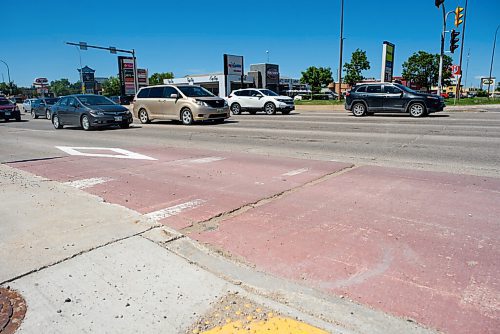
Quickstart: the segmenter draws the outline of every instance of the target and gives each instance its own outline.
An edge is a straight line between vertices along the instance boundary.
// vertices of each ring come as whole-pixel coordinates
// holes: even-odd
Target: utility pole
[[[456,99],[460,100],[461,90],[462,69],[462,61],[464,45],[465,36],[465,32],[467,16],[467,10],[468,0],[466,0],[464,10],[464,16],[462,30],[462,39],[460,51],[459,65],[460,71],[460,76],[457,81],[456,91],[455,100],[456,102]]]
[[[495,32],[494,39],[492,54],[490,66],[490,68],[488,80],[488,90],[487,95],[489,100],[490,94],[490,88],[492,80],[492,73],[494,58],[496,43],[496,39],[498,31],[498,30],[500,27],[500,25],[498,25]]]
[[[340,39],[339,56],[339,60],[338,79],[338,83],[339,87],[338,94],[338,100],[340,101],[342,97],[341,87],[342,83],[342,69],[343,49],[343,28],[344,8],[344,0],[341,0],[341,10],[340,31]]]

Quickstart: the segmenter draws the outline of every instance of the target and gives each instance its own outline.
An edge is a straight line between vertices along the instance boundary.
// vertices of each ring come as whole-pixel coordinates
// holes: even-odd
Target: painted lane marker
[[[105,183],[106,182],[114,180],[110,178],[90,178],[88,179],[84,179],[65,182],[64,184],[78,189],[84,189],[92,187],[96,185]]]
[[[54,146],[61,150],[70,155],[80,156],[97,157],[115,158],[124,159],[147,160],[157,160],[157,159],[137,153],[122,149],[118,148],[89,147],[78,147],[58,146]],[[90,150],[106,151],[110,151],[117,154],[90,153],[85,152],[81,152],[80,150],[85,150],[92,151]]]
[[[309,171],[309,169],[307,168],[303,168],[301,169],[293,170],[286,173],[282,174],[282,176],[293,176]]]
[[[183,211],[195,208],[200,205],[206,201],[201,199],[197,199],[191,201],[174,206],[163,209],[146,214],[145,216],[156,221],[162,220],[162,219],[177,215]]]
[[[208,163],[223,160],[225,160],[225,158],[221,157],[206,157],[204,158],[195,159],[191,160],[187,160],[191,163],[198,164]]]
[[[178,165],[185,166],[191,164],[203,164],[224,160],[227,158],[213,156],[215,157],[207,157],[195,159],[183,159],[171,161],[170,164],[174,165]]]

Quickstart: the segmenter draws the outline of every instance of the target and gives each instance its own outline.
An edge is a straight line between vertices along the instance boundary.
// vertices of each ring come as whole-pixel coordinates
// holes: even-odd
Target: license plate
[[[10,116],[11,114],[11,112],[5,112],[5,116]]]
[[[113,118],[115,119],[113,120],[118,121],[122,121],[122,117],[120,116],[118,116]]]

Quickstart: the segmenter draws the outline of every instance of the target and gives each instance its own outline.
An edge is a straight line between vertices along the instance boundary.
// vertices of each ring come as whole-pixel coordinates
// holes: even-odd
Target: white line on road
[[[174,206],[163,209],[146,214],[145,216],[156,221],[158,221],[172,216],[177,215],[183,211],[194,208],[207,201],[201,199],[197,199],[191,201]]]
[[[302,169],[293,170],[286,173],[282,174],[282,176],[294,176],[308,171],[310,169],[306,168],[302,168]]]
[[[114,180],[110,178],[90,178],[88,179],[84,179],[65,182],[64,184],[78,189],[83,189],[87,188],[110,181]]]
[[[181,165],[183,166],[191,164],[201,164],[214,162],[224,160],[227,158],[212,156],[214,157],[208,157],[193,159],[184,159],[171,161],[170,164],[177,165]]]
[[[75,147],[59,146],[55,147],[59,149],[70,155],[82,156],[97,157],[117,158],[122,159],[150,160],[157,160],[157,159],[133,152],[118,148],[91,147]],[[82,152],[79,150],[89,150],[110,151],[119,154],[113,154],[91,153]]]

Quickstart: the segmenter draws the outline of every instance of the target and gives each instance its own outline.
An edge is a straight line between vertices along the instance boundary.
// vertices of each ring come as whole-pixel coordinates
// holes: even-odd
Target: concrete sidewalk
[[[27,302],[27,313],[17,333],[200,333],[205,330],[227,326],[244,326],[252,329],[285,324],[291,333],[298,333],[305,328],[311,333],[430,333],[414,323],[363,307],[345,299],[332,297],[268,275],[229,260],[204,248],[194,241],[129,209],[104,202],[100,198],[63,184],[0,165],[0,218],[0,286],[18,290]]]

